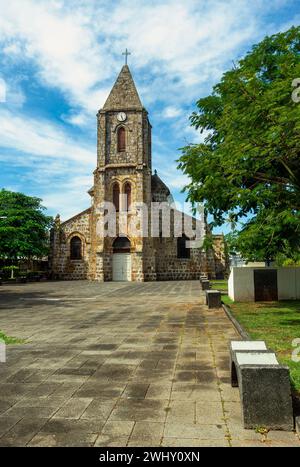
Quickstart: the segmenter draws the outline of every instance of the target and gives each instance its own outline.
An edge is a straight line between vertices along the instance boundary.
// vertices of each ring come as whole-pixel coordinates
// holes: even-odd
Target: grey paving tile
[[[80,434],[89,433],[100,433],[106,421],[97,420],[69,419],[58,419],[52,418],[49,420],[47,420],[45,424],[41,427],[40,432],[42,434],[51,434],[55,435],[57,434],[61,435],[67,433],[82,433]]]
[[[135,422],[133,430],[131,434],[130,439],[129,446],[138,445],[133,443],[144,443],[140,445],[159,446],[163,435],[164,423],[143,421],[137,422]]]
[[[149,384],[141,383],[129,383],[122,394],[122,398],[133,399],[144,399],[148,390],[149,386]]]
[[[187,422],[188,423],[193,423],[196,419],[196,403],[192,400],[185,401],[179,400],[181,401],[172,400],[169,405],[169,407],[167,419],[168,423],[171,422],[177,423],[179,419],[183,423]]]
[[[41,434],[39,433],[34,436],[28,444],[28,446],[33,447],[93,447],[97,438],[97,434],[90,433],[74,432],[76,433],[52,434]]]
[[[227,432],[225,425],[217,424],[213,424],[191,423],[180,423],[179,421],[176,423],[169,423],[169,420],[165,426],[164,436],[169,438],[173,437],[178,438],[194,438],[207,440],[212,439],[220,439],[224,440]]]
[[[115,406],[117,402],[117,399],[105,398],[106,399],[100,398],[94,398],[88,406],[81,416],[81,419],[91,419],[89,420],[97,419],[106,421]]]
[[[227,447],[229,446],[227,442],[221,439],[201,440],[197,438],[170,438],[164,437],[162,442],[162,446],[165,447]]]
[[[160,446],[227,446],[228,442],[221,397],[224,402],[226,420],[233,445],[262,445],[260,436],[252,430],[244,430],[242,426],[239,393],[230,386],[228,363],[228,341],[239,337],[222,310],[207,310],[202,304],[198,281],[149,283],[91,283],[84,281],[70,282],[53,282],[0,287],[5,305],[0,309],[1,327],[6,333],[28,338],[31,342],[25,345],[8,346],[8,360],[5,366],[0,366],[0,446]],[[271,432],[263,446],[294,446],[299,442],[293,433],[276,434]],[[34,300],[35,297],[58,298],[58,302]]]
[[[101,432],[102,435],[107,435],[113,438],[125,437],[129,437],[132,431],[134,426],[134,422],[132,421],[126,421],[123,420],[119,421],[107,421],[104,426]]]
[[[141,400],[139,399],[133,399],[125,400],[125,399],[119,401],[117,405],[113,410],[110,416],[110,420],[127,420],[142,421],[140,420],[149,421],[164,421],[166,414],[165,410],[167,407],[167,401],[148,399]]]
[[[85,411],[92,401],[92,398],[83,398],[75,397],[70,399],[55,413],[54,419],[55,418],[78,419]]]
[[[7,432],[20,421],[22,417],[16,416],[10,416],[4,415],[6,416],[0,416],[0,437],[4,435]]]
[[[39,430],[47,421],[47,419],[39,418],[32,418],[28,417],[22,419],[0,438],[0,446],[23,446],[27,444],[36,434]]]
[[[118,437],[106,435],[100,435],[96,440],[94,446],[97,447],[126,447],[128,442],[129,437]]]

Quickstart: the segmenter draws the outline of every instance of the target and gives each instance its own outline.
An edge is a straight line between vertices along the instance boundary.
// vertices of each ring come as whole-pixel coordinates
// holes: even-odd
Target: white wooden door
[[[129,253],[114,253],[113,256],[113,281],[131,281],[131,254]]]

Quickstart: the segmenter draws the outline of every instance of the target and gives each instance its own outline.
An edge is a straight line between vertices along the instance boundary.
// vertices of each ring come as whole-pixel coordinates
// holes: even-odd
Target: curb
[[[230,310],[224,303],[222,303],[222,307],[228,317],[233,324],[237,331],[239,333],[243,340],[252,340],[252,339],[249,335],[243,328],[237,320],[235,319]]]

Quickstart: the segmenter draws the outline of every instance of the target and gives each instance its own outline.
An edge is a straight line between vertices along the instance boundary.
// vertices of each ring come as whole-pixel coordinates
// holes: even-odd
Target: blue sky
[[[228,68],[266,35],[285,30],[294,25],[300,25],[300,2],[292,0],[255,0],[251,1],[235,0],[169,0],[163,1],[125,0],[121,1],[79,0],[0,0],[0,187],[41,197],[50,215],[60,213],[63,220],[90,206],[90,198],[86,192],[93,184],[92,174],[96,163],[96,113],[102,106],[123,64],[122,52],[126,47],[130,50],[129,65],[143,103],[148,110],[153,129],[153,166],[170,188],[176,201],[183,202],[185,197],[180,191],[187,181],[176,168],[176,160],[179,156],[178,147],[201,141],[201,135],[190,128],[188,119],[198,99],[208,94]],[[228,231],[228,225],[221,230]]]

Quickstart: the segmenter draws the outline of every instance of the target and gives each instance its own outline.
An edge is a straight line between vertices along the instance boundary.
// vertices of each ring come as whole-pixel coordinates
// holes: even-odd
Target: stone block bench
[[[210,284],[209,280],[202,280],[200,282],[201,288],[204,292],[204,290],[209,290]]]
[[[230,361],[231,383],[233,387],[239,387],[242,409],[244,428],[251,429],[261,426],[276,430],[293,430],[294,426],[290,379],[288,367],[279,364],[275,353],[267,349],[266,345],[264,341],[232,341],[230,345]]]
[[[221,306],[221,292],[217,290],[207,290],[205,291],[206,295],[206,306],[207,304],[209,309],[214,308],[220,308]]]

